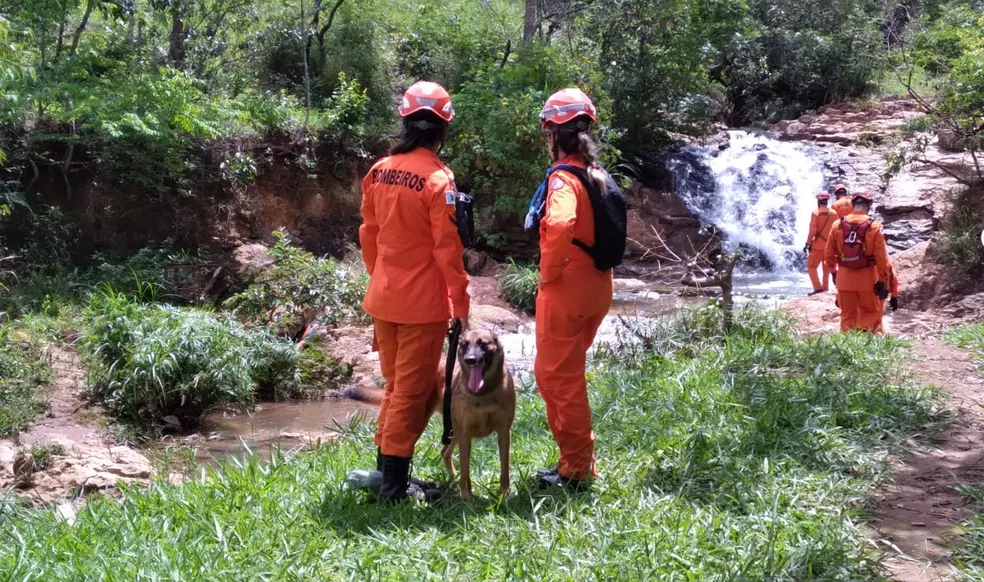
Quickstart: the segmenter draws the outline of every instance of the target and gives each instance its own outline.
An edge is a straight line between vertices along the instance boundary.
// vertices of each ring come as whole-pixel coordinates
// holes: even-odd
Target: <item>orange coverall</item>
[[[890,298],[899,298],[899,280],[894,269],[894,265],[890,262],[889,265],[889,281],[888,286],[890,293]],[[878,332],[884,332],[883,323],[883,319],[885,310],[888,300],[881,300],[881,313],[882,317],[879,319]]]
[[[880,281],[888,283],[890,266],[881,221],[874,221],[866,233],[862,247],[862,253],[867,256],[874,257],[875,265],[863,268],[842,268],[838,269],[837,296],[841,311],[841,331],[845,332],[854,329],[859,329],[875,333],[879,327],[882,313],[882,305],[874,290],[875,282]],[[852,224],[860,224],[869,218],[866,214],[853,213],[841,220],[836,221],[826,248],[826,263],[829,269],[835,267],[843,253],[844,239],[841,228],[842,220]]]
[[[826,206],[822,206],[813,212],[807,242],[810,249],[807,261],[808,272],[815,291],[828,291],[829,285],[830,271],[825,261],[825,253],[827,242],[837,217],[836,213]],[[822,285],[816,269],[822,265],[823,276]]]
[[[850,196],[845,196],[835,200],[832,204],[831,207],[837,214],[839,218],[843,219],[853,212],[853,205]]]
[[[575,238],[589,246],[594,244],[594,215],[587,190],[575,175],[559,170],[550,175],[545,214],[540,224],[540,286],[536,302],[536,355],[534,369],[537,385],[546,405],[548,423],[560,450],[558,469],[562,476],[573,479],[587,479],[595,476],[593,431],[586,379],[586,354],[612,302],[613,290],[613,271],[598,271],[588,253],[571,243]],[[585,168],[586,164],[580,156],[571,156],[559,162]]]
[[[428,407],[436,396],[435,374],[438,369],[449,319],[467,317],[471,305],[467,288],[469,280],[463,265],[463,248],[455,222],[455,188],[453,174],[430,149],[419,148],[411,152],[387,157],[377,162],[363,180],[362,225],[359,232],[364,261],[371,278],[362,309],[374,319],[382,374],[386,382],[375,441],[385,456],[412,457],[414,447],[428,421]]]

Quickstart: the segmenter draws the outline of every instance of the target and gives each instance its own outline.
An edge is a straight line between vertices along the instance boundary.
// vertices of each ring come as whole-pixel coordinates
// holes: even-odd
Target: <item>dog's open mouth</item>
[[[470,366],[470,371],[467,383],[468,390],[474,393],[481,391],[484,386],[484,360],[477,362],[473,365]]]

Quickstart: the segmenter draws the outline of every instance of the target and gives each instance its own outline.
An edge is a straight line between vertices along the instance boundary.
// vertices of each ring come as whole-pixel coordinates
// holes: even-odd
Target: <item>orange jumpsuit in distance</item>
[[[540,286],[536,302],[536,355],[534,369],[537,385],[546,405],[548,423],[560,450],[558,469],[562,476],[573,479],[587,479],[595,476],[594,440],[586,377],[586,354],[612,302],[613,290],[613,271],[598,271],[588,253],[571,243],[574,238],[591,247],[594,243],[594,216],[587,190],[576,176],[559,169],[550,176],[545,214],[540,224]],[[585,168],[586,164],[581,156],[571,156],[559,162]]]
[[[894,266],[890,261],[889,264],[889,281],[888,286],[890,294],[889,298],[899,298],[899,280],[895,271]],[[884,332],[883,321],[885,309],[889,299],[881,300],[881,311],[882,317],[879,319],[878,332]]]
[[[833,226],[837,219],[836,213],[824,205],[813,212],[807,242],[810,249],[807,261],[807,269],[815,291],[828,291],[829,285],[830,271],[825,261],[825,255],[826,245]],[[817,268],[822,265],[823,277],[822,284],[817,273]]]
[[[838,290],[837,297],[841,312],[841,331],[845,332],[856,328],[875,333],[880,325],[882,310],[881,302],[874,292],[874,287],[877,281],[888,282],[889,261],[881,221],[874,221],[866,233],[862,247],[863,254],[874,258],[875,265],[863,268],[839,268],[838,273],[837,286]],[[860,224],[869,218],[866,214],[853,213],[843,219],[836,221],[826,248],[826,262],[829,269],[837,265],[843,252],[844,238],[841,226],[842,220],[852,224]]]
[[[832,203],[831,207],[837,214],[839,218],[843,219],[853,212],[853,205],[850,196],[844,196],[837,199]]]
[[[469,279],[463,267],[463,248],[455,222],[455,187],[452,173],[430,149],[419,148],[411,152],[387,157],[377,162],[363,180],[362,225],[359,232],[364,261],[371,279],[363,305],[364,311],[373,317],[382,373],[386,382],[375,441],[385,456],[411,457],[416,443],[426,426],[428,406],[436,396],[435,374],[438,369],[450,317],[468,317],[470,299],[467,289]]]

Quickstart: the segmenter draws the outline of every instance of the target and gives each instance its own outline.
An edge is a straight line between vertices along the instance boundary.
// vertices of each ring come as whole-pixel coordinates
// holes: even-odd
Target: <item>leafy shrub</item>
[[[322,394],[327,391],[336,390],[346,381],[351,377],[352,367],[327,356],[321,349],[307,344],[299,353],[299,368],[300,380],[298,396]]]
[[[539,271],[536,265],[528,264],[518,264],[511,260],[510,263],[503,266],[497,278],[502,296],[513,306],[531,315],[535,312],[536,300],[539,283]]]
[[[37,472],[45,470],[49,467],[53,457],[65,454],[64,446],[57,444],[35,444],[30,449],[30,454],[33,460],[34,468]]]
[[[141,303],[127,295],[107,289],[92,296],[84,314],[85,322],[80,344],[87,364],[87,384],[92,395],[102,401],[117,415],[134,420],[172,415],[194,423],[206,409],[216,404],[249,402],[255,397],[270,398],[295,389],[297,382],[297,353],[293,344],[277,339],[265,329],[247,329],[229,317],[207,311]]]
[[[283,231],[278,231],[274,233],[275,243],[269,252],[275,263],[273,268],[260,274],[255,283],[226,302],[226,306],[233,308],[239,317],[271,327],[281,334],[290,334],[309,317],[316,314],[327,325],[335,325],[347,321],[366,322],[367,318],[360,307],[368,285],[368,274],[358,265],[344,265],[329,257],[317,257],[292,245]]]
[[[904,135],[911,135],[917,133],[929,131],[933,127],[934,122],[931,116],[924,115],[920,115],[906,121],[902,126],[901,130]]]
[[[34,345],[15,340],[11,337],[12,329],[8,326],[0,326],[0,437],[7,436],[27,427],[33,419],[44,410],[47,404],[47,396],[41,387],[51,379],[50,369],[42,357],[41,351]]]
[[[946,229],[934,250],[936,259],[961,274],[972,276],[984,273],[984,247],[981,243],[981,234],[984,230],[984,212],[977,210],[971,205],[962,205],[957,205]]]

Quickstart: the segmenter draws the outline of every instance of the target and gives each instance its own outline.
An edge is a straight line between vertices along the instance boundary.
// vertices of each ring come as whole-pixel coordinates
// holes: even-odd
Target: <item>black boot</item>
[[[586,480],[572,479],[561,475],[557,467],[549,469],[541,469],[537,471],[538,479],[538,486],[543,489],[559,485],[563,486],[572,492],[582,492],[587,490],[590,486],[590,482]]]
[[[436,501],[440,496],[440,492],[435,488],[425,488],[411,481],[409,475],[411,458],[383,455],[382,485],[379,491],[379,499],[386,501],[401,501],[411,497],[419,501]]]
[[[436,483],[424,480],[411,476],[409,481],[423,489],[431,489],[435,490],[439,488]],[[384,457],[379,447],[377,447],[376,471],[382,472],[383,468],[383,459]]]

